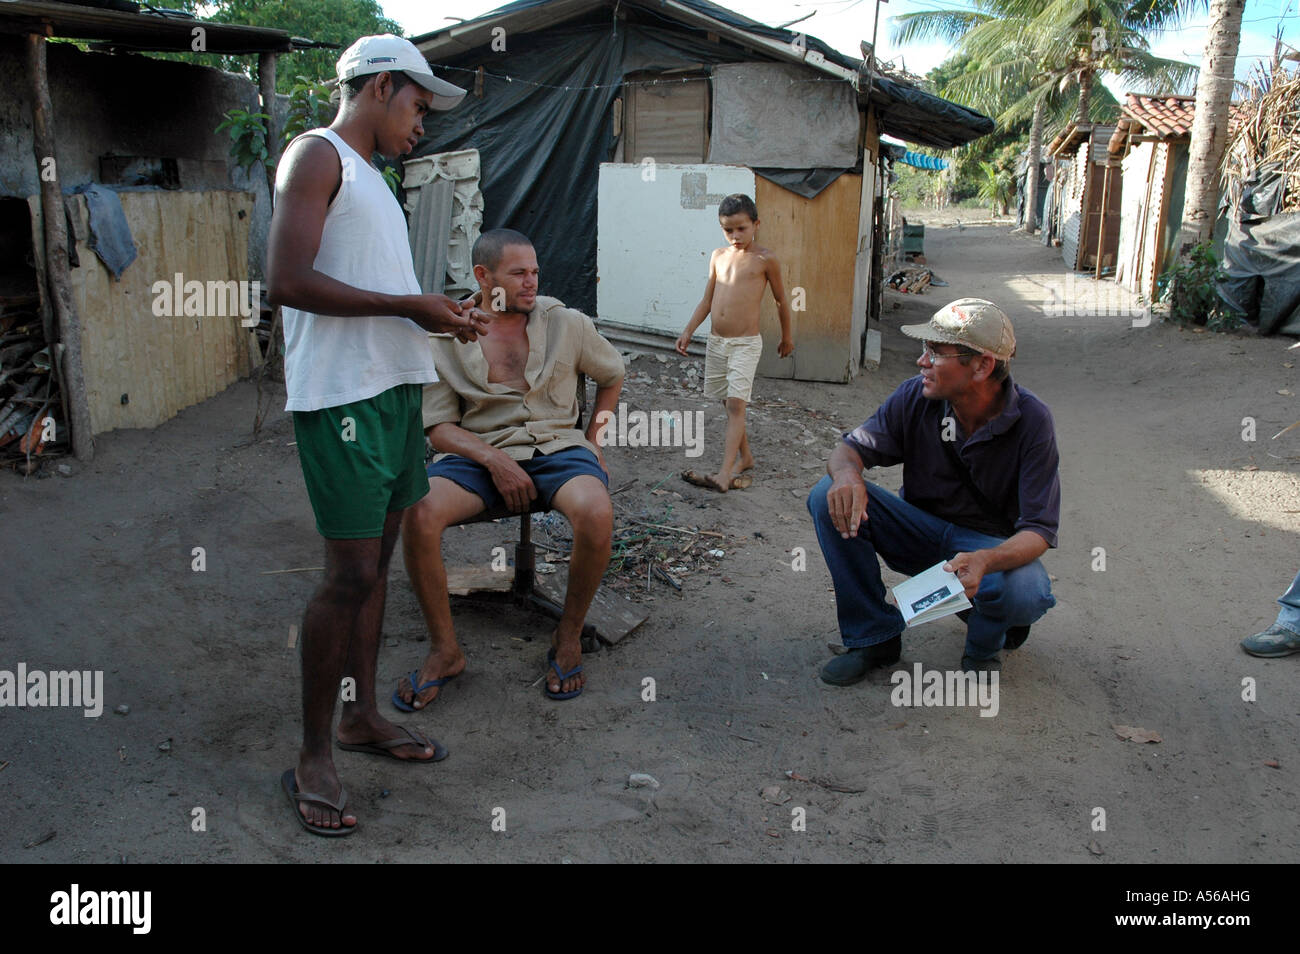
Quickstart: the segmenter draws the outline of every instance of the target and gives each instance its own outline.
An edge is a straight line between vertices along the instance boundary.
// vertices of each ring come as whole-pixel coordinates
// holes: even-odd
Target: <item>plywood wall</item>
[[[1155,288],[1160,269],[1161,233],[1166,214],[1170,145],[1164,141],[1156,144],[1149,171],[1148,202],[1148,212],[1139,241],[1142,245],[1140,266],[1136,274],[1137,284],[1136,290],[1149,301],[1155,301]]]
[[[780,324],[773,297],[765,294],[760,325],[765,346],[759,372],[763,376],[834,382],[848,382],[855,364],[852,357],[860,343],[853,340],[853,319],[855,264],[863,183],[860,175],[845,173],[813,199],[807,199],[755,175],[756,201],[760,220],[759,243],[773,250],[781,263],[787,296],[794,296],[796,287],[804,289],[806,310],[793,312],[794,358],[779,359]]]
[[[223,191],[191,192],[151,190],[120,193],[123,210],[139,255],[117,282],[86,243],[89,235],[85,201],[79,196],[71,197],[80,266],[72,269],[73,296],[83,329],[82,350],[93,434],[123,427],[155,427],[181,410],[216,394],[252,369],[257,351],[250,328],[241,326],[241,317],[155,316],[153,283],[163,279],[171,283],[179,272],[186,281],[248,281],[247,249],[253,199],[250,193]]]
[[[657,163],[650,170],[638,163],[623,164],[601,163],[599,171],[597,260],[598,268],[597,300],[599,321],[618,327],[676,337],[684,330],[706,289],[711,252],[727,242],[718,221],[718,205],[727,194],[742,193],[752,196],[757,176],[748,168],[730,165]],[[707,321],[694,338],[704,344],[712,326]]]
[[[1139,279],[1141,255],[1141,238],[1149,204],[1148,174],[1152,160],[1153,142],[1141,142],[1132,146],[1128,154],[1122,161],[1122,175],[1123,185],[1120,232],[1115,280],[1123,286],[1135,291],[1139,289]]]

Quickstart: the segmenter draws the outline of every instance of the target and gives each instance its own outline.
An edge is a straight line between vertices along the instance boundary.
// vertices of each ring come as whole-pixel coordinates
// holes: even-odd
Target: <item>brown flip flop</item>
[[[398,726],[407,737],[398,737],[379,742],[363,743],[344,743],[336,739],[336,744],[340,749],[384,756],[401,762],[422,763],[433,763],[445,759],[449,753],[445,746],[436,740],[415,732],[405,726]],[[393,750],[403,745],[414,745],[418,747],[432,746],[434,753],[431,758],[416,758],[404,759],[393,754]]]
[[[687,470],[681,473],[681,478],[692,485],[718,492],[722,492],[722,488],[708,475],[702,475],[692,470]],[[729,486],[729,490],[741,490],[749,488],[753,482],[752,476],[745,474],[733,476]]]
[[[303,828],[314,834],[327,837],[340,837],[350,835],[359,827],[343,825],[339,828],[317,826],[309,823],[299,810],[298,806],[299,802],[309,802],[324,806],[338,812],[341,818],[344,813],[347,802],[347,792],[342,786],[337,800],[331,800],[319,794],[299,792],[297,784],[295,769],[291,768],[282,775],[282,787],[291,805],[293,814]]]

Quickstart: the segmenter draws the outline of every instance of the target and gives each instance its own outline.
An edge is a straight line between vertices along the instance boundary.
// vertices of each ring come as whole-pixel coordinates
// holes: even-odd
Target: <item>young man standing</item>
[[[281,778],[299,824],[318,835],[349,835],[357,824],[332,761],[330,738],[335,697],[344,689],[339,746],[407,761],[434,762],[447,754],[439,744],[378,716],[374,687],[389,562],[405,509],[427,493],[421,414],[422,385],[437,379],[427,332],[452,333],[466,342],[485,332],[485,316],[444,296],[422,294],[415,276],[402,209],[369,156],[408,154],[423,134],[422,118],[431,109],[451,109],[465,92],[437,78],[411,42],[386,34],[359,39],[338,61],[341,104],[332,125],[303,134],[287,147],[276,177],[276,200],[268,246],[267,278],[271,299],[284,308],[286,384],[306,486],[326,549],[325,579],[307,606],[301,637],[304,739],[297,766]]]

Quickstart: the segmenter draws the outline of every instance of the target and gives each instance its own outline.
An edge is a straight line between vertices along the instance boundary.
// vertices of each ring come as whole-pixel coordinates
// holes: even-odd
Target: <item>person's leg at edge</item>
[[[1250,655],[1266,658],[1282,657],[1300,652],[1300,573],[1298,573],[1288,589],[1278,600],[1280,610],[1274,623],[1263,631],[1247,637],[1240,642],[1241,648]]]
[[[586,615],[608,565],[612,547],[613,512],[608,490],[599,477],[583,474],[566,481],[552,497],[552,506],[560,511],[572,525],[574,541],[563,613],[554,635],[555,662],[561,671],[568,672],[581,664],[581,634]],[[561,682],[553,668],[548,668],[547,687],[554,693],[574,691],[585,684],[585,673],[579,673]]]
[[[466,659],[455,638],[449,600],[446,571],[441,552],[442,535],[446,528],[480,513],[486,506],[482,498],[443,476],[430,479],[430,492],[405,511],[402,539],[404,560],[408,575],[422,609],[431,640],[431,649],[422,664],[417,677],[420,685],[436,679],[457,675],[465,669]],[[429,687],[414,700],[409,677],[403,677],[398,688],[399,697],[418,710],[435,699],[440,687]]]
[[[1288,630],[1300,637],[1300,573],[1297,573],[1289,588],[1277,601],[1281,607],[1276,620],[1275,625]]]
[[[330,737],[334,706],[362,608],[375,585],[382,538],[352,540],[325,540],[326,562],[325,579],[311,599],[304,614],[301,648],[303,743],[296,769],[297,786],[301,792],[314,792],[335,800],[342,787],[333,763]],[[302,802],[298,809],[310,825],[335,828],[356,825],[356,816],[346,810],[340,819],[340,813],[321,805]]]

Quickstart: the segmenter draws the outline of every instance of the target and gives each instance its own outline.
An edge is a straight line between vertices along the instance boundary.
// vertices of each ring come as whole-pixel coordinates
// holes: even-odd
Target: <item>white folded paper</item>
[[[965,595],[963,585],[955,574],[942,568],[947,561],[943,561],[894,587],[892,591],[905,622],[909,628],[956,613],[972,605]]]

